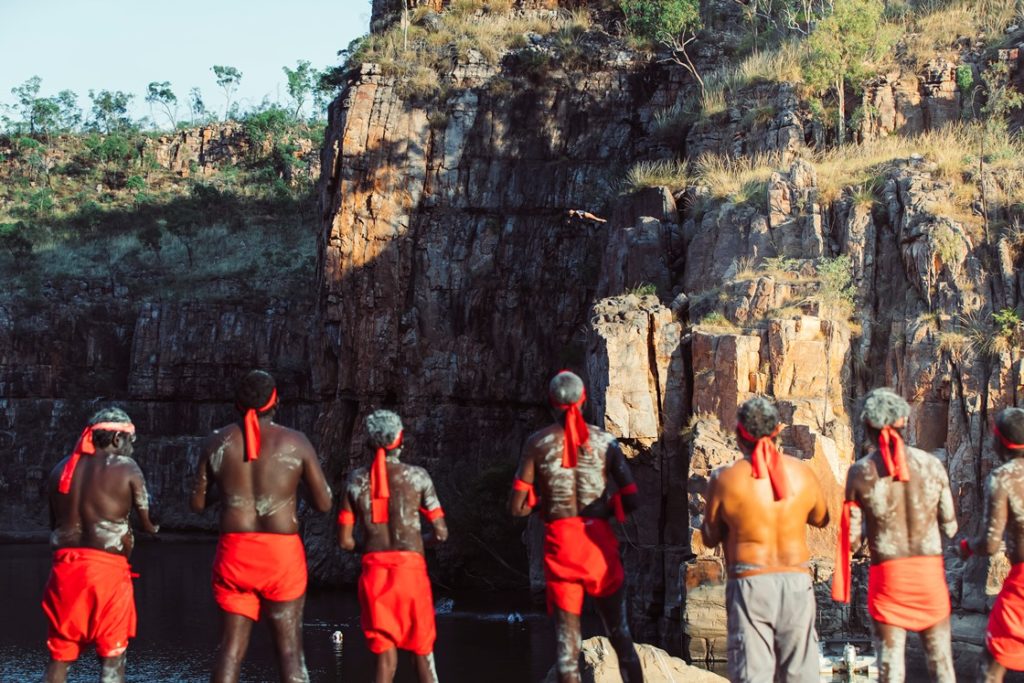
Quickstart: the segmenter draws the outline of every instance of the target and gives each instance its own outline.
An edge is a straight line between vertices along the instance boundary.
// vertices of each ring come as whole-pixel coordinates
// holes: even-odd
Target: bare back
[[[906,447],[906,458],[910,476],[909,481],[901,482],[880,474],[886,471],[877,448],[852,465],[847,478],[846,498],[859,504],[866,525],[872,565],[894,559],[918,556],[942,555],[943,549],[941,534],[951,537],[956,534],[957,526],[953,501],[947,474],[940,461],[928,453],[912,447]],[[854,524],[855,534],[860,524]]]
[[[556,423],[534,433],[526,440],[517,478],[534,484],[544,519],[550,521],[577,516],[603,518],[610,516],[611,511],[608,481],[611,477],[619,490],[633,483],[632,475],[617,441],[611,435],[597,427],[588,424],[589,440],[586,446],[580,448],[576,467],[570,468],[563,467],[564,427]]]
[[[419,510],[436,510],[440,505],[432,480],[424,468],[403,463],[394,457],[388,457],[386,461],[390,494],[387,523],[371,523],[371,494],[369,468],[363,467],[352,472],[346,484],[345,496],[346,508],[355,512],[366,533],[365,552],[400,551],[410,551],[422,554],[424,549]]]
[[[49,498],[53,530],[49,541],[53,549],[77,547],[93,548],[129,557],[135,543],[129,517],[133,507],[147,512],[146,519],[148,524],[149,497],[141,470],[130,456],[99,452],[95,454],[82,456],[76,467],[69,492],[65,495],[57,491],[58,483],[68,458],[61,460],[48,479]]]
[[[723,542],[726,560],[730,568],[800,568],[809,561],[810,555],[806,540],[806,525],[824,527],[828,522],[827,506],[816,476],[804,463],[793,457],[782,455],[780,463],[784,468],[789,484],[789,495],[781,500],[775,500],[770,480],[766,477],[759,479],[753,477],[750,459],[744,458],[713,472],[707,494],[707,502],[702,533],[706,545],[712,547]]]
[[[989,555],[995,554],[1000,548],[1005,532],[1007,556],[1012,564],[1024,562],[1024,458],[1015,458],[1000,466],[991,473],[987,482],[985,496],[985,515],[982,527],[982,539]]]
[[[199,512],[205,507],[209,481],[213,481],[220,490],[220,529],[222,533],[253,532],[291,534],[298,532],[297,505],[297,491],[300,483],[305,482],[315,507],[322,512],[329,509],[332,495],[312,446],[302,433],[273,423],[269,418],[260,418],[261,444],[259,457],[247,462],[244,458],[244,438],[239,424],[231,424],[213,432],[204,443],[192,497],[192,508]]]

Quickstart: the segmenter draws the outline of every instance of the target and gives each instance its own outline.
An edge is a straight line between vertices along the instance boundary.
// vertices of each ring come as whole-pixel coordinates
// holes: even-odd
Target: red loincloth
[[[119,656],[127,649],[129,639],[136,635],[136,615],[129,563],[124,556],[89,548],[66,548],[55,551],[50,576],[45,589],[42,606],[49,623],[47,646],[54,661],[73,661],[77,659],[84,644],[95,643],[98,656],[103,658]]]
[[[987,648],[998,663],[1009,669],[1024,672],[1024,563],[1018,563],[1012,567],[995,602],[989,618],[986,639]]]
[[[554,521],[546,524],[544,564],[547,584],[547,596],[549,613],[556,606],[564,611],[578,615],[582,613],[584,593],[598,597],[605,597],[617,591],[624,581],[624,574],[619,554],[618,542],[607,519],[571,517]]]
[[[419,655],[426,655],[432,652],[436,636],[435,618],[431,586],[423,555],[410,551],[383,551],[364,554],[358,587],[361,610],[361,624],[371,652],[379,654],[394,648],[408,650]]]
[[[213,565],[213,592],[215,600],[223,611],[243,615],[255,621],[259,619],[260,598],[277,602],[296,600],[305,593],[307,582],[306,556],[300,537],[296,534],[250,533],[226,533],[221,535]]]
[[[868,609],[871,616],[879,622],[918,632],[933,626],[950,615],[951,609],[942,556],[917,556],[890,560],[870,567],[868,591]]]

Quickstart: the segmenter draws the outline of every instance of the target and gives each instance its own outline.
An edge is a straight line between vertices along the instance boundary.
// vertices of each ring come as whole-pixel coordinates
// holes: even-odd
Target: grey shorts
[[[806,573],[791,572],[762,574],[740,579],[729,579],[726,590],[728,636],[727,651],[729,680],[733,683],[771,683],[776,682],[816,683],[820,680],[818,640],[815,628],[816,603],[812,582]]]

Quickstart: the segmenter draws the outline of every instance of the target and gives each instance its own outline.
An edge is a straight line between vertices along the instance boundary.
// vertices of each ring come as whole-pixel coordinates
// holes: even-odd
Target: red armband
[[[536,506],[538,500],[532,483],[525,482],[518,478],[515,479],[512,487],[514,491],[527,491],[527,503],[528,507],[532,508]]]
[[[610,501],[615,517],[620,523],[624,522],[626,517],[622,501],[622,497],[626,495],[634,495],[638,493],[638,488],[635,482],[621,488],[612,496]]]
[[[432,522],[444,516],[444,512],[441,506],[439,506],[431,510],[421,507],[420,512],[426,517],[428,521]]]
[[[961,550],[961,554],[966,558],[969,558],[974,555],[974,553],[970,546],[968,539],[961,539],[959,546]]]
[[[355,523],[355,517],[354,513],[348,510],[342,509],[339,512],[337,520],[339,526],[353,526]]]

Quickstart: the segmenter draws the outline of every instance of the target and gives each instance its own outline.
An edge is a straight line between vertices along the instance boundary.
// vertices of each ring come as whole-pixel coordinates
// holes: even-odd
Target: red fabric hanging
[[[832,600],[847,604],[850,600],[851,578],[851,552],[850,543],[851,517],[851,508],[860,506],[854,501],[845,501],[842,510],[835,562],[835,567],[832,585]]]
[[[904,443],[898,431],[891,426],[886,426],[881,429],[879,439],[879,448],[882,459],[887,469],[888,476],[892,476],[894,480],[904,482],[909,481],[909,471],[906,460],[906,456]]]
[[[394,450],[401,446],[402,442],[403,432],[399,432],[394,442],[384,447],[377,448],[375,456],[370,472],[371,506],[371,522],[376,523],[387,523],[389,519],[388,507],[390,495],[389,485],[387,476],[386,457],[388,451]]]
[[[93,455],[96,451],[93,441],[93,431],[108,431],[135,434],[135,428],[132,423],[102,422],[87,427],[83,430],[67,463],[62,471],[58,486],[58,491],[63,494],[67,494],[70,490],[74,472],[82,455]]]
[[[277,403],[277,392],[275,388],[267,402],[261,408],[250,408],[246,409],[244,414],[243,425],[245,456],[245,461],[250,461],[258,459],[261,443],[261,438],[259,422],[259,415],[271,409]]]
[[[737,430],[742,438],[749,443],[754,444],[751,461],[752,465],[752,476],[758,479],[769,478],[772,486],[774,499],[778,501],[788,496],[788,481],[782,461],[782,456],[773,440],[781,431],[783,426],[779,424],[771,434],[757,438],[752,436],[741,423],[737,423]]]

